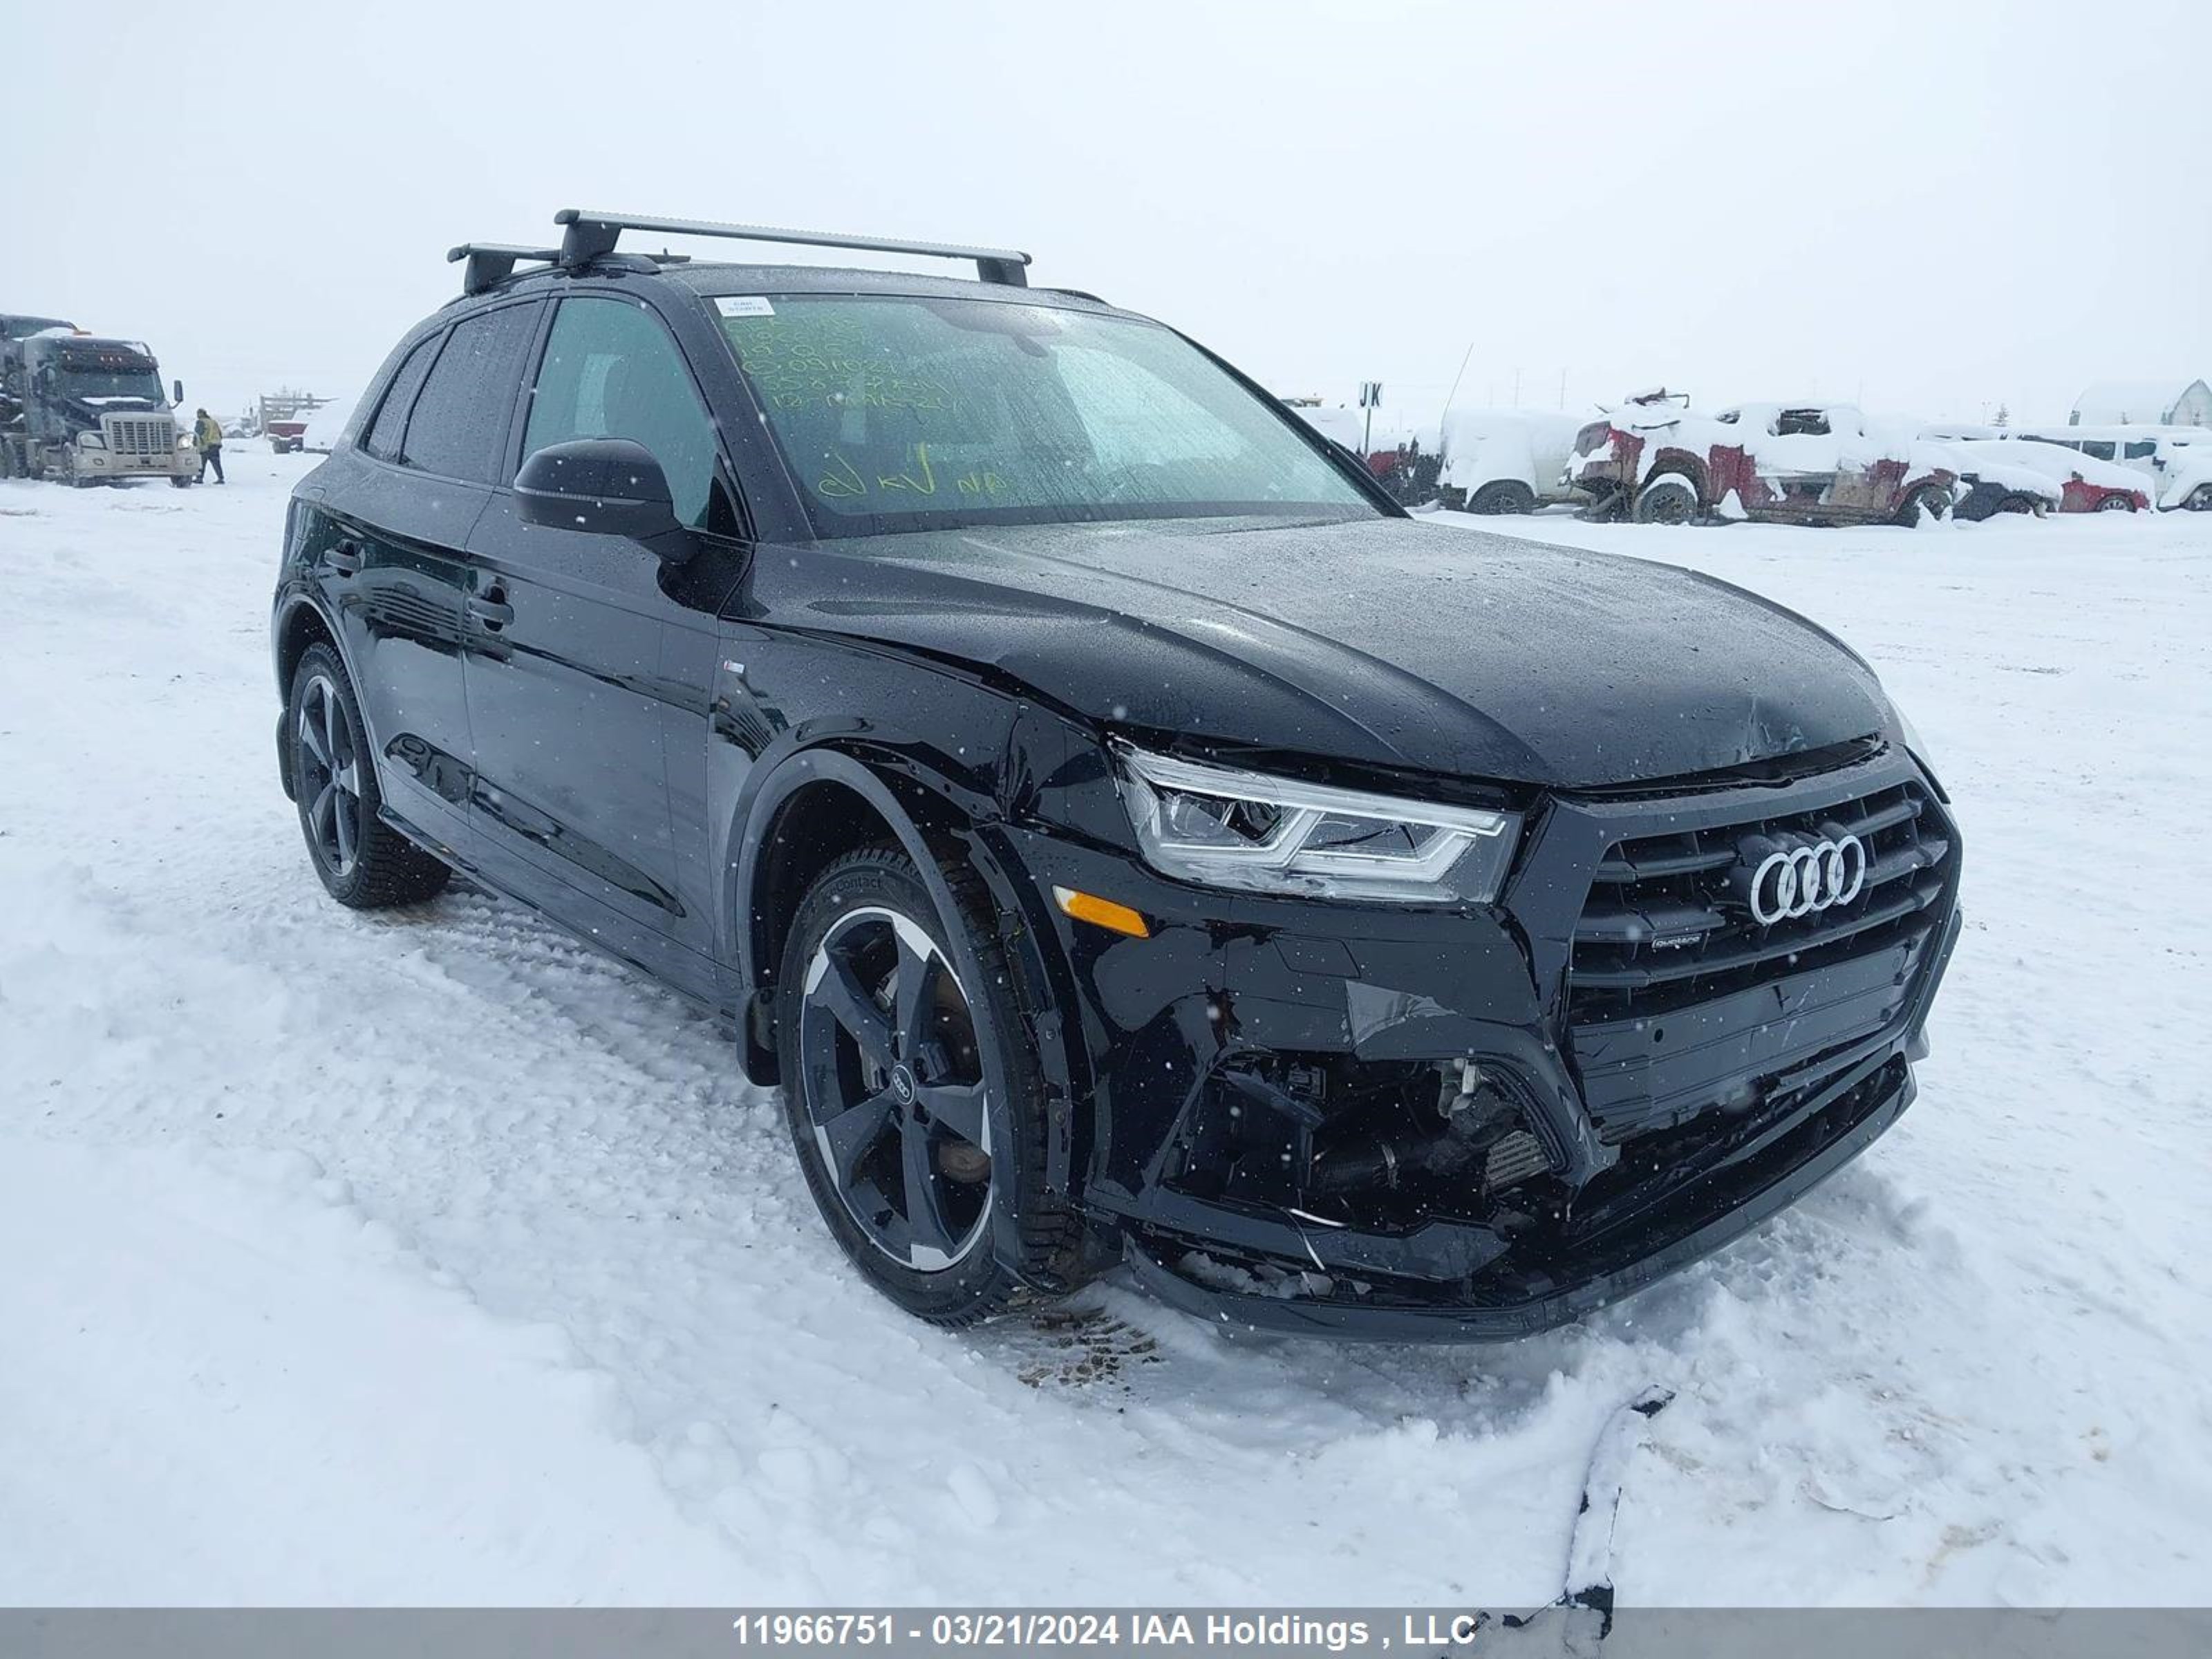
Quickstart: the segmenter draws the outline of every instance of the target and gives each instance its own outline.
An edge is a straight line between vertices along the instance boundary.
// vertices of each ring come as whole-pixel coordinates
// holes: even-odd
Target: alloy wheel
[[[802,988],[799,1031],[806,1116],[828,1180],[853,1222],[875,1249],[901,1266],[921,1272],[939,1272],[964,1260],[982,1239],[990,1209],[992,1176],[989,1112],[970,1003],[944,949],[918,921],[888,908],[866,907],[841,915],[810,958]]]
[[[307,803],[306,817],[309,836],[322,861],[333,877],[342,879],[350,873],[359,855],[363,830],[361,761],[352,726],[332,679],[319,674],[307,681],[301,696],[296,719],[301,796]]]

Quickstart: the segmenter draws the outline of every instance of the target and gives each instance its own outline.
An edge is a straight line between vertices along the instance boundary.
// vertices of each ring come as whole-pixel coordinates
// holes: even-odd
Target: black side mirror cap
[[[514,484],[519,514],[524,522],[538,526],[623,537],[637,542],[668,562],[682,562],[694,551],[693,532],[678,519],[663,467],[647,448],[631,440],[604,438],[572,441],[536,451],[524,461]]]
[[[181,379],[173,380],[173,405],[181,406],[184,400],[184,392]]]

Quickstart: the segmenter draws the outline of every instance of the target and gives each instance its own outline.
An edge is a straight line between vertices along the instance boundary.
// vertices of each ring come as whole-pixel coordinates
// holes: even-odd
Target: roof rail
[[[975,260],[982,281],[1010,286],[1027,286],[1025,270],[1031,256],[1020,251],[713,222],[664,218],[606,211],[564,209],[556,213],[555,222],[566,228],[557,261],[564,266],[574,269],[613,252],[621,231],[632,230]]]
[[[560,251],[500,244],[464,244],[448,250],[448,262],[467,261],[464,275],[464,296],[481,294],[511,276],[518,261],[526,260],[551,264],[560,261]]]

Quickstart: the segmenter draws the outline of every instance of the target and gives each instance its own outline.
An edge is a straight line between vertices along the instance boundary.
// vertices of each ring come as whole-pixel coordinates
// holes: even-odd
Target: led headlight
[[[1167,875],[1214,886],[1300,896],[1417,903],[1488,902],[1495,899],[1516,848],[1520,817],[1512,811],[1431,805],[1193,763],[1116,745],[1120,784],[1140,848],[1149,864]]]

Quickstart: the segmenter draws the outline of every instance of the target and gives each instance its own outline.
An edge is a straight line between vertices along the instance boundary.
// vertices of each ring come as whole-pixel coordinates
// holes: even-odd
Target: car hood
[[[1077,714],[1119,727],[1446,775],[1559,787],[1591,787],[1694,774],[1841,743],[1884,730],[1888,708],[1873,672],[1830,634],[1758,595],[1675,567],[1395,519],[1314,524],[1266,520],[1194,520],[939,532],[817,543],[808,558],[760,560],[748,609],[758,620],[910,649],[987,668]]]

